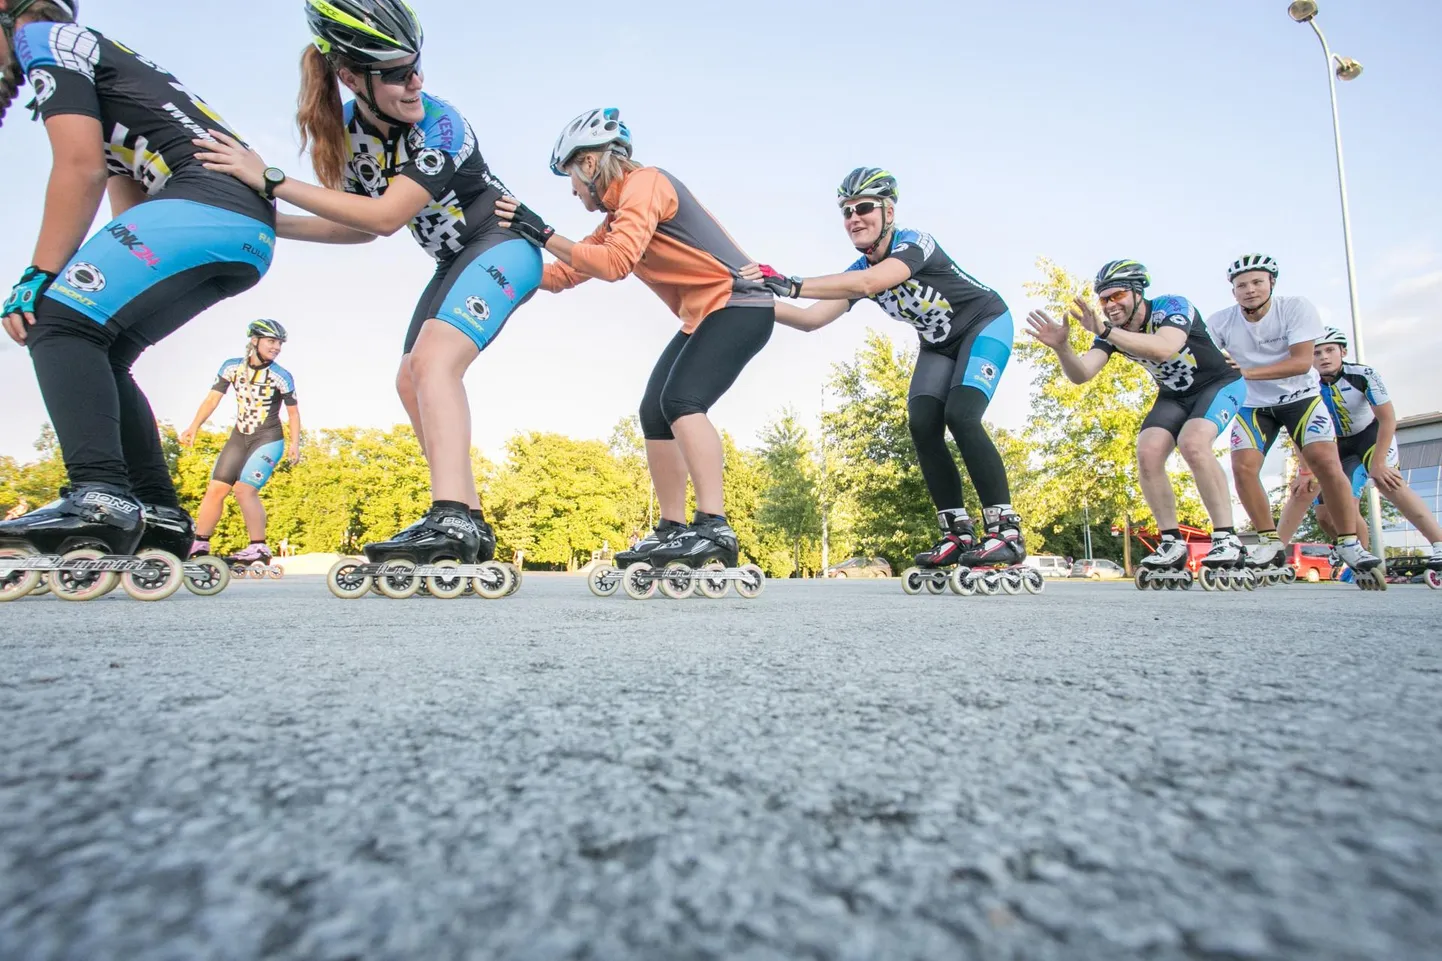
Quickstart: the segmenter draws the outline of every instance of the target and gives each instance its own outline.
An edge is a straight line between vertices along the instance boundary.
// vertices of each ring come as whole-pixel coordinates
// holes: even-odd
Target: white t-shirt
[[[1239,304],[1218,312],[1208,318],[1206,325],[1218,347],[1226,351],[1243,370],[1277,363],[1287,358],[1292,345],[1321,338],[1324,330],[1319,313],[1311,302],[1302,297],[1274,296],[1266,315],[1258,322],[1247,321]],[[1304,374],[1273,380],[1246,380],[1246,407],[1269,407],[1320,394],[1320,385],[1317,373],[1309,366]]]

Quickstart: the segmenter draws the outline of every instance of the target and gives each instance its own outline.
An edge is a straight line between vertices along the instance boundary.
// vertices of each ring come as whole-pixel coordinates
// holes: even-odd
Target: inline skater
[[[1182,575],[1190,555],[1179,530],[1175,495],[1165,462],[1178,449],[1191,470],[1213,525],[1211,549],[1202,563],[1216,571],[1238,567],[1244,549],[1234,531],[1230,493],[1225,474],[1213,453],[1213,444],[1240,408],[1246,390],[1239,375],[1226,361],[1214,343],[1198,310],[1185,298],[1165,294],[1148,299],[1144,292],[1152,281],[1144,265],[1132,260],[1115,260],[1104,265],[1095,277],[1094,288],[1106,318],[1099,317],[1086,299],[1079,296],[1059,323],[1041,309],[1028,315],[1029,334],[1055,352],[1065,375],[1072,383],[1083,384],[1095,377],[1117,352],[1143,366],[1157,382],[1158,392],[1137,439],[1138,472],[1143,495],[1157,522],[1161,538],[1156,550],[1140,562],[1139,587],[1153,574],[1181,578],[1188,587],[1191,575]],[[1079,355],[1070,347],[1070,325],[1074,316],[1093,339],[1088,351]]]
[[[1375,368],[1345,361],[1349,345],[1345,332],[1328,326],[1313,346],[1313,366],[1319,376],[1323,400],[1331,415],[1338,437],[1337,446],[1344,473],[1350,481],[1352,497],[1340,507],[1329,503],[1319,493],[1315,500],[1319,524],[1330,533],[1350,525],[1365,543],[1366,526],[1360,514],[1358,499],[1369,483],[1375,484],[1380,495],[1397,507],[1406,519],[1427,539],[1433,551],[1426,565],[1434,570],[1442,570],[1442,528],[1420,497],[1406,484],[1398,468],[1399,461],[1395,438],[1397,416],[1384,383]],[[1311,499],[1304,490],[1290,497],[1277,533],[1288,544]],[[1293,507],[1293,499],[1301,503],[1300,511]],[[1377,451],[1386,451],[1383,457],[1377,458]]]
[[[179,437],[182,446],[192,447],[197,433],[233,386],[237,405],[235,426],[219,456],[198,513],[195,539],[188,556],[211,555],[210,539],[219,520],[227,494],[233,490],[249,535],[249,546],[226,559],[235,566],[269,568],[273,556],[266,541],[267,515],[259,494],[284,456],[292,465],[300,460],[301,422],[293,375],[275,362],[288,336],[280,322],[262,319],[248,325],[245,356],[226,360],[220,367],[213,385],[188,428]],[[291,438],[288,448],[278,413],[284,404]]]
[[[386,541],[365,546],[373,564],[401,557],[422,566],[445,557],[468,565],[493,559],[495,538],[481,511],[471,460],[470,410],[462,377],[539,284],[542,260],[532,246],[500,227],[492,209],[506,189],[483,159],[472,127],[454,106],[424,90],[421,54],[424,36],[419,17],[403,0],[306,0],[306,17],[314,41],[304,50],[298,126],[321,185],[306,183],[266,164],[256,153],[224,136],[202,156],[208,165],[315,215],[280,215],[277,232],[281,238],[333,244],[364,243],[407,226],[422,249],[436,260],[436,272],[421,294],[403,341],[396,387],[430,468],[433,504],[421,520]],[[342,105],[341,87],[354,96]]]
[[[1341,466],[1333,420],[1323,400],[1312,360],[1314,343],[1324,333],[1317,310],[1305,297],[1273,296],[1280,268],[1271,256],[1249,253],[1232,262],[1227,273],[1237,304],[1212,315],[1206,322],[1215,340],[1241,372],[1247,386],[1246,402],[1233,423],[1231,438],[1233,472],[1237,493],[1258,534],[1260,543],[1248,550],[1248,564],[1265,573],[1280,568],[1283,550],[1260,474],[1264,458],[1281,431],[1286,430],[1328,501],[1343,505],[1350,500],[1351,486]],[[1382,563],[1359,542],[1353,517],[1337,518],[1336,552],[1359,576],[1371,574]],[[1377,576],[1377,586],[1386,584]]]
[[[920,345],[908,395],[908,425],[924,479],[936,510],[942,537],[933,548],[914,557],[918,568],[932,570],[953,564],[969,568],[1019,565],[1026,555],[1019,516],[1013,508],[1005,465],[982,419],[1010,358],[1014,334],[1012,316],[1002,297],[959,267],[930,234],[896,225],[895,208],[900,196],[897,178],[885,169],[860,166],[846,175],[836,192],[847,236],[860,255],[843,273],[816,277],[784,277],[764,265],[758,268],[766,283],[781,296],[810,298],[818,301],[804,308],[780,302],[776,308],[777,322],[808,333],[832,323],[863,299],[871,299],[891,317],[915,327]],[[945,439],[949,429],[983,506],[983,536],[978,538],[963,500],[961,475]]]
[[[738,562],[737,536],[726,520],[722,489],[722,443],[707,414],[771,337],[775,316],[773,294],[762,281],[745,279],[739,271],[750,260],[680,180],[660,168],[642,165],[632,158],[632,137],[615,107],[587,111],[565,125],[551,153],[551,172],[570,179],[572,191],[587,211],[604,213],[603,222],[585,239],[576,243],[556,233],[540,216],[510,196],[497,203],[497,215],[515,232],[557,258],[545,266],[541,288],[557,293],[594,278],[614,282],[633,274],[654,291],[681,321],[681,329],[664,348],[645,388],[639,412],[649,468],[660,506],[661,522],[634,550],[617,554],[617,562],[647,563],[656,568],[678,561],[695,568],[714,560],[733,570]],[[696,511],[690,524],[684,522],[688,475],[695,489]],[[748,565],[743,591],[761,590],[761,571]]]
[[[204,168],[195,142],[212,130],[235,136],[213,109],[157,64],[76,20],[77,0],[0,0],[0,116],[24,81],[32,86],[34,115],[42,120],[54,155],[42,222],[32,261],[0,309],[5,330],[16,343],[28,346],[41,392],[62,452],[70,484],[58,502],[4,525],[0,537],[50,555],[82,547],[131,556],[147,537],[146,519],[165,514],[169,524],[190,527],[172,485],[152,410],[130,370],[141,353],[214,304],[253,287],[270,268],[274,239],[274,206],[249,187]],[[114,576],[59,568],[63,597],[92,597],[114,586]],[[159,567],[153,562],[141,568],[116,567],[132,594],[137,578],[160,581]],[[114,218],[87,241],[84,236],[106,193]],[[157,534],[170,545],[183,539],[173,531]]]

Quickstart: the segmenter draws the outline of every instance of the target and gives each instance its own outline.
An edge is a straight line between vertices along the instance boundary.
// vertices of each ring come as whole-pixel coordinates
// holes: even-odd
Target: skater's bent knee
[[[669,393],[663,393],[660,399],[660,409],[668,425],[672,424],[684,417],[694,414],[707,414],[710,406],[698,398]]]

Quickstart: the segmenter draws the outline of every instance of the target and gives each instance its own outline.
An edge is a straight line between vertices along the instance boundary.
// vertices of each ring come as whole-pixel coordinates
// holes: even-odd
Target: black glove
[[[555,234],[554,228],[546,224],[542,218],[524,204],[517,202],[517,209],[514,213],[510,228],[536,247],[544,249],[548,240]]]
[[[796,298],[800,296],[802,280],[799,276],[785,277],[768,265],[762,264],[756,264],[763,274],[762,283],[767,287],[777,296]]]

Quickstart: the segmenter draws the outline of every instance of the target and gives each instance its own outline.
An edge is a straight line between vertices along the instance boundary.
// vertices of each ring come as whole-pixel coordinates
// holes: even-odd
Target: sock
[[[1167,529],[1160,532],[1162,539],[1179,540],[1181,539],[1181,534],[1179,529]]]
[[[701,523],[706,521],[725,520],[725,514],[721,513],[711,514],[698,509],[695,513],[692,523]]]
[[[1354,544],[1360,543],[1358,536],[1354,534],[1339,534],[1335,542],[1338,546]]]
[[[212,539],[212,534],[205,534],[195,533],[195,540],[202,542],[208,542]]]
[[[251,539],[250,543],[252,546],[261,545],[261,546],[265,545],[266,541],[263,537],[260,539]]]
[[[459,501],[443,500],[433,500],[432,510],[444,510],[448,512],[455,512],[469,515],[470,509],[467,505]]]
[[[1276,530],[1271,529],[1266,531],[1257,531],[1260,544],[1280,544],[1281,542]]]
[[[1234,527],[1214,527],[1213,532],[1214,539],[1218,535],[1230,535],[1234,534]]]

